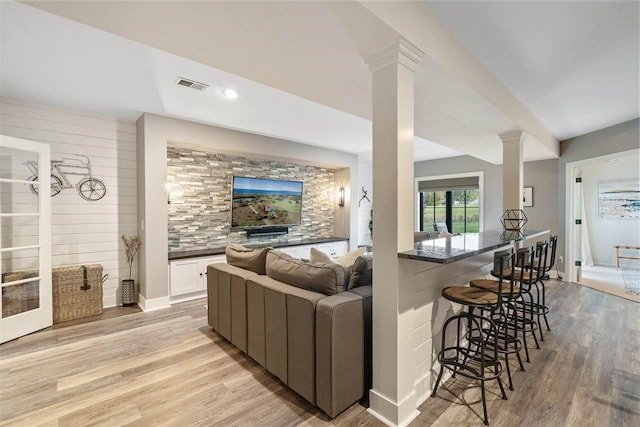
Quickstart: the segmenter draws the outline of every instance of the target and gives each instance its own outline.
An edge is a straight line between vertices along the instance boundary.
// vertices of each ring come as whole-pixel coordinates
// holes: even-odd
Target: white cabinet
[[[176,297],[190,294],[196,297],[203,296],[194,294],[202,294],[206,293],[207,274],[207,265],[215,263],[226,263],[225,255],[199,258],[190,258],[179,260],[170,261],[170,297]]]

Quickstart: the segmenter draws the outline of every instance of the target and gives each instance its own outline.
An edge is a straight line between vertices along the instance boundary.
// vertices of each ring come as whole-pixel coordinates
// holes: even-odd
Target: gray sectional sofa
[[[208,266],[208,323],[220,334],[307,400],[333,418],[364,396],[370,387],[371,369],[371,286],[366,285],[366,273],[361,266],[368,269],[370,283],[370,261],[357,259],[353,273],[336,264],[314,264],[295,259],[284,253],[273,250],[250,250],[241,247],[226,253],[228,264],[213,264]]]

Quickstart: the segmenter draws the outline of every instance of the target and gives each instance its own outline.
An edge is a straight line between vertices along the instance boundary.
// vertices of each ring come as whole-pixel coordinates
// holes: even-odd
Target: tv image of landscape
[[[257,227],[275,225],[299,225],[301,221],[302,191],[303,182],[241,177],[234,176],[232,186],[232,227]]]

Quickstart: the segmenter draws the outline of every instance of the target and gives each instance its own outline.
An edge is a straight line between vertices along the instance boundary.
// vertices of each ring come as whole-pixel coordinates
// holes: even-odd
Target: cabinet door
[[[347,252],[347,242],[345,241],[341,241],[339,242],[335,242],[331,244],[331,256],[334,257],[339,257],[345,255]]]
[[[298,248],[296,247],[285,247],[283,248],[278,248],[279,251],[286,253],[293,257],[298,258],[299,258]]]
[[[198,259],[190,259],[188,260],[171,262],[171,271],[170,286],[171,290],[170,295],[173,296],[197,292],[201,292],[203,290],[204,276],[202,269],[202,261]]]
[[[297,249],[298,257],[301,259],[310,259],[311,254],[310,253],[311,247],[314,247],[311,245],[306,245],[304,246],[298,246]]]
[[[321,251],[330,256],[331,257],[335,256],[333,255],[332,254],[332,250],[331,243],[322,243],[317,245],[316,244],[316,248]]]
[[[208,265],[213,264],[222,263],[226,263],[226,255],[217,255],[212,257],[200,258],[201,262],[201,271],[203,274],[202,290],[207,290],[207,275]]]

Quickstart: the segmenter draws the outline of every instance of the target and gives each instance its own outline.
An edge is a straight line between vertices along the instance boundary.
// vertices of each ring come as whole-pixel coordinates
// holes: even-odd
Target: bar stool
[[[541,341],[545,341],[542,331],[541,317],[547,324],[547,329],[550,330],[546,316],[550,309],[546,306],[546,300],[544,283],[541,278],[547,267],[547,256],[549,243],[546,241],[540,241],[536,243],[535,255],[532,262],[523,267],[527,271],[524,275],[533,287],[529,292],[531,297],[526,303],[524,308],[537,318],[538,328]],[[508,265],[501,274],[506,278],[510,278],[511,271]],[[495,276],[501,273],[494,267],[491,274]],[[534,302],[532,289],[535,289],[536,295]],[[520,268],[513,270],[518,276]],[[536,344],[539,349],[539,346],[536,339]],[[521,309],[524,307],[520,306],[517,308]]]
[[[546,316],[549,312],[549,308],[546,305],[545,286],[541,276],[543,276],[547,266],[547,259],[549,244],[545,239],[545,241],[536,242],[535,257],[534,262],[530,269],[533,280],[533,286],[536,291],[536,302],[530,301],[529,306],[533,313],[537,318],[538,328],[540,335],[541,341],[544,341],[541,318],[544,318],[548,330],[550,330]]]
[[[527,362],[530,363],[530,359],[527,340],[527,333],[531,333],[536,344],[536,348],[540,348],[535,332],[538,328],[537,322],[535,321],[531,310],[528,310],[529,317],[523,308],[525,304],[525,296],[529,296],[531,301],[531,290],[535,277],[526,267],[531,265],[533,261],[533,252],[532,248],[520,248],[517,253],[517,266],[514,270],[506,269],[502,272],[504,276],[512,277],[515,282],[512,288],[512,292],[508,296],[510,305],[514,311],[514,315],[511,319],[517,332],[522,334],[522,341],[524,348]],[[498,285],[497,281],[493,280],[474,280],[469,283],[473,287],[478,287],[492,292],[496,292]],[[507,250],[496,252],[496,257],[514,252],[511,248]],[[499,270],[496,267],[492,273],[499,274]],[[513,270],[513,277],[511,274]]]
[[[432,395],[436,395],[445,367],[451,371],[454,378],[457,373],[469,379],[480,381],[485,425],[489,425],[489,419],[486,405],[485,386],[485,381],[497,380],[502,394],[502,399],[507,400],[503,384],[500,377],[503,371],[503,367],[498,357],[500,345],[499,340],[501,332],[495,320],[501,310],[502,300],[502,279],[496,293],[487,291],[483,289],[464,286],[451,286],[442,290],[442,295],[445,299],[465,306],[467,310],[451,317],[445,322],[442,331],[442,348],[438,355],[440,370]],[[449,326],[455,322],[457,331],[455,345],[447,347],[447,331]],[[507,263],[507,259],[500,259],[499,264],[501,271]],[[466,332],[462,330],[464,321],[466,321]],[[488,316],[483,315],[482,309],[488,312]],[[462,342],[463,336],[466,342]]]
[[[544,273],[541,279],[546,280],[550,279],[549,273],[556,263],[557,244],[558,240],[558,235],[554,233],[550,238],[550,259],[547,266],[546,265]]]
[[[549,313],[549,309],[546,305],[546,296],[545,291],[544,280],[551,279],[548,273],[553,267],[556,263],[557,244],[558,240],[558,235],[554,233],[550,238],[550,249],[551,253],[549,262],[547,264],[545,259],[543,271],[543,274],[539,276],[539,280],[541,284],[542,288],[542,304],[545,308],[545,312],[543,314],[544,321],[548,331],[550,331],[547,315]]]
[[[497,271],[493,272],[497,275],[498,280],[488,279],[475,279],[470,281],[470,287],[479,288],[497,294],[501,292],[500,316],[494,316],[494,321],[503,333],[502,337],[499,341],[502,345],[498,348],[498,352],[504,355],[510,390],[514,390],[509,361],[509,354],[516,354],[521,371],[525,371],[520,354],[523,344],[518,337],[521,332],[526,345],[525,331],[529,331],[531,327],[525,327],[524,319],[517,310],[516,301],[521,298],[521,285],[517,280],[517,276],[525,274],[524,268],[531,259],[519,253],[517,268],[515,268],[513,248],[502,251],[496,252],[495,257],[499,261]],[[528,348],[524,346],[528,361]],[[503,269],[503,265],[510,266]],[[504,281],[508,278],[508,282]]]

